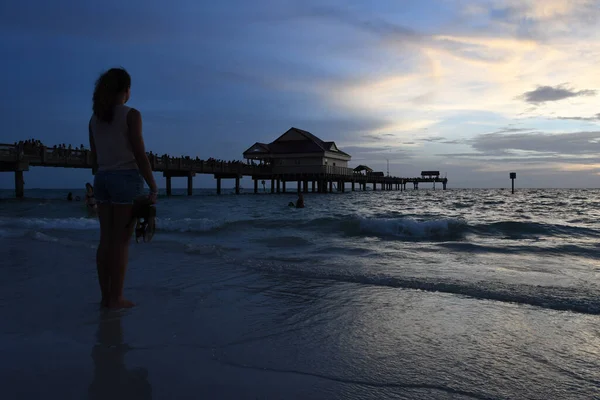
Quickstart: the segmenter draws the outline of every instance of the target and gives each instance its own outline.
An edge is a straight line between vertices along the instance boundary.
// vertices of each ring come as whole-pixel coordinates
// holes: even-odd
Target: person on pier
[[[142,119],[139,111],[125,105],[130,97],[131,77],[124,68],[113,68],[102,74],[96,82],[93,97],[93,113],[89,122],[89,135],[90,149],[96,172],[93,185],[98,206],[98,214],[100,225],[100,241],[97,251],[96,259],[98,276],[102,297],[102,305],[111,308],[125,308],[135,306],[132,302],[124,298],[123,293],[125,274],[128,261],[128,249],[135,224],[131,224],[134,200],[142,194],[144,179],[150,188],[149,199],[155,205],[158,191],[146,153],[142,132]]]

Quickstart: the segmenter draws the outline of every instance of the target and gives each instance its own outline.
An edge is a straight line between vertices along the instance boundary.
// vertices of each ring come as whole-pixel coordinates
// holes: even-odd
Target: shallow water
[[[214,398],[431,399],[462,398],[503,399],[596,398],[599,387],[600,301],[598,282],[598,190],[523,190],[513,195],[503,190],[410,190],[406,192],[359,192],[328,195],[307,194],[305,210],[286,207],[295,195],[214,195],[209,191],[199,191],[192,197],[159,198],[157,232],[151,244],[133,244],[125,292],[139,305],[124,312],[99,312],[93,255],[98,235],[97,221],[86,217],[82,203],[63,201],[64,191],[30,191],[26,201],[11,200],[11,191],[0,192],[0,321],[0,360],[0,381],[11,398],[35,398],[52,393],[69,398],[104,398],[126,392],[128,398]]]

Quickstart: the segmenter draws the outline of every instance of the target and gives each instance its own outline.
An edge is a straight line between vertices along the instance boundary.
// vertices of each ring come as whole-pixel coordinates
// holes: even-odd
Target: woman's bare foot
[[[134,303],[126,299],[123,298],[118,300],[109,302],[108,308],[109,307],[110,309],[114,309],[131,308],[135,306],[135,304]]]

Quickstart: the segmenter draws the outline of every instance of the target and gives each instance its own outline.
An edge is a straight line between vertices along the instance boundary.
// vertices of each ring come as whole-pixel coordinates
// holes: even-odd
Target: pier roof
[[[353,169],[357,172],[365,171],[369,172],[373,172],[373,170],[369,167],[365,165],[359,165]]]
[[[351,156],[337,148],[335,142],[331,141],[324,141],[307,131],[298,128],[292,127],[274,141],[268,144],[257,142],[243,153],[244,157],[252,156],[267,155],[301,154],[312,153],[324,153],[326,152],[340,155],[341,157],[350,158]]]

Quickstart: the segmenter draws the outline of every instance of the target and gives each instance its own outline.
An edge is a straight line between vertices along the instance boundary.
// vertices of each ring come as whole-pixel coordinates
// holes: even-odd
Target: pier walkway
[[[238,161],[202,160],[198,158],[161,156],[148,152],[149,158],[153,171],[162,172],[166,180],[166,194],[171,195],[171,180],[175,177],[187,177],[187,193],[191,196],[193,187],[193,177],[197,174],[212,174],[216,180],[217,194],[221,193],[222,179],[235,179],[235,193],[240,194],[240,178],[251,177],[254,182],[254,194],[259,192],[259,183],[266,188],[266,182],[270,181],[270,193],[285,193],[287,183],[297,182],[297,191],[309,192],[309,184],[311,192],[326,193],[336,191],[345,191],[347,182],[351,184],[351,190],[367,190],[367,185],[372,185],[372,190],[377,190],[378,185],[382,190],[406,190],[406,184],[413,184],[413,189],[417,189],[420,182],[440,182],[445,191],[448,179],[434,176],[406,177],[383,176],[382,174],[357,172],[350,168],[326,165],[320,166],[287,166],[255,165]],[[53,148],[43,146],[26,146],[19,144],[0,144],[0,172],[15,172],[15,193],[17,197],[24,197],[24,182],[23,173],[33,167],[79,168],[92,169],[91,151],[84,149],[74,149],[61,147]]]

